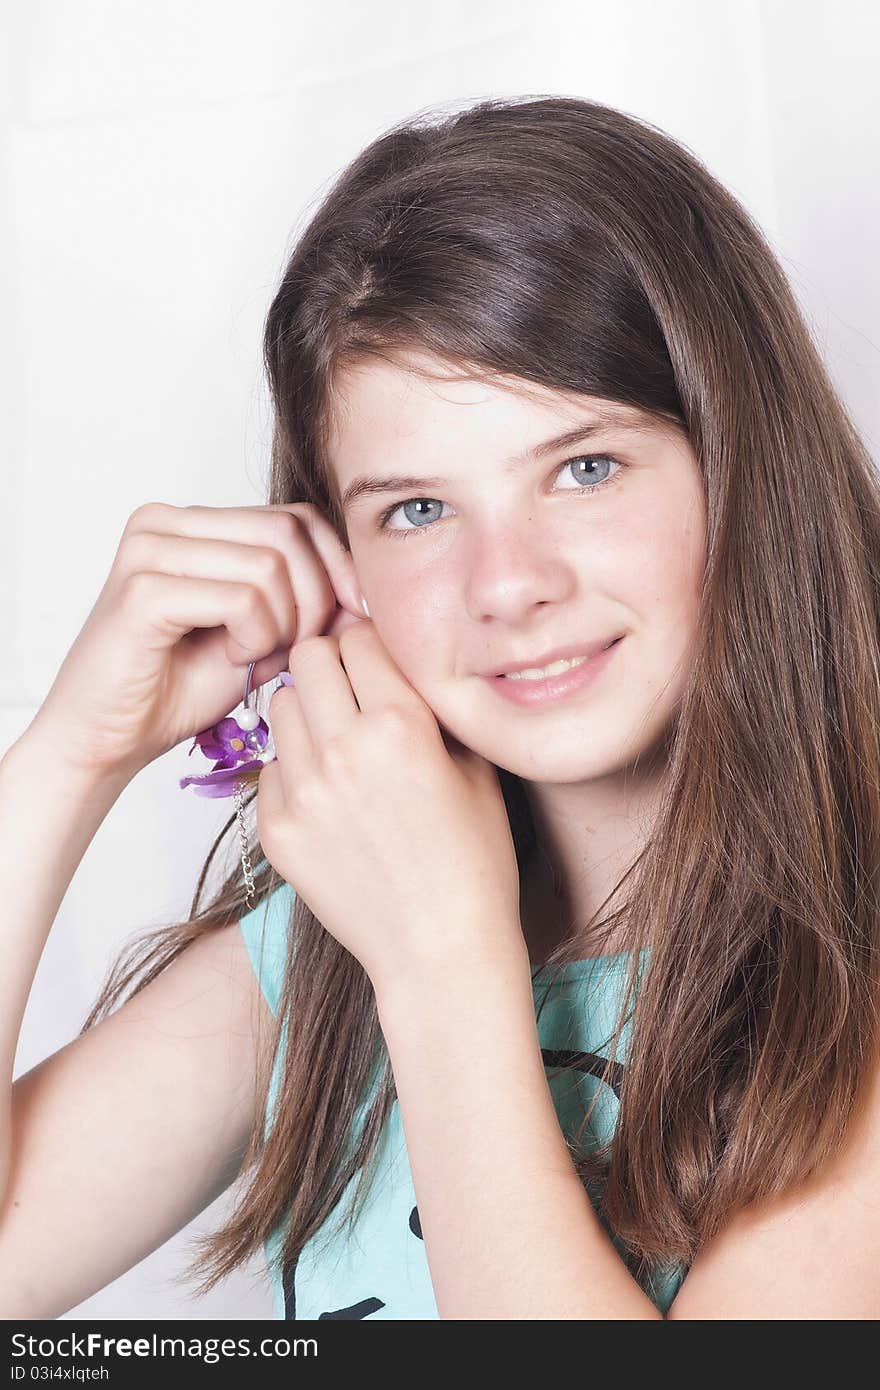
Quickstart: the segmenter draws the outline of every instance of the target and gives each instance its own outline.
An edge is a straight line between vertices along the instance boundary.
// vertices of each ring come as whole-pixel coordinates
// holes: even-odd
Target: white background
[[[270,419],[259,364],[261,324],[294,236],[335,174],[386,126],[426,107],[458,109],[486,96],[573,95],[602,100],[654,122],[691,148],[744,203],[770,238],[803,307],[836,385],[877,458],[880,279],[877,268],[880,8],[869,0],[744,0],[724,4],[695,0],[541,0],[447,0],[441,7],[387,0],[309,5],[288,0],[153,0],[8,0],[0,15],[0,443],[3,526],[0,577],[6,615],[0,650],[0,753],[26,728],[103,584],[127,517],[142,501],[248,506],[265,501]],[[44,951],[24,1020],[16,1064],[18,1076],[76,1035],[122,939],[147,925],[185,919],[199,869],[229,804],[182,797],[176,781],[188,769],[184,744],[141,774],[112,809],[76,873]],[[222,1221],[229,1192],[175,1239],[65,1316],[81,1318],[253,1318],[273,1315],[259,1260],[200,1302],[169,1281],[183,1266],[183,1238]],[[16,928],[14,904],[5,903],[6,951]]]

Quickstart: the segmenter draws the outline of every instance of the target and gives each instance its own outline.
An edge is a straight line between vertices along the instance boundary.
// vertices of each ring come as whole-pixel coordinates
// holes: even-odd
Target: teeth
[[[505,678],[516,680],[523,679],[532,680],[543,679],[558,674],[583,663],[589,659],[585,656],[568,659],[561,659],[543,668],[528,668],[522,671],[509,673]]]

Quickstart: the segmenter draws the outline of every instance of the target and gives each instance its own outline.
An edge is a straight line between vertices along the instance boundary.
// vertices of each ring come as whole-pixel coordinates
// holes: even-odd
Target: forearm
[[[600,1224],[578,1177],[558,1121],[542,1061],[527,960],[509,960],[475,974],[455,966],[376,995],[379,1017],[391,1059],[430,1272],[440,1316],[446,1319],[663,1319],[660,1312],[632,1277]]]
[[[3,905],[3,968],[0,972],[0,1194],[5,1188],[9,1149],[9,1104],[15,1055],[24,1011],[48,935],[71,880],[95,833],[128,779],[92,776],[62,765],[36,734],[25,733],[0,759],[0,865]]]

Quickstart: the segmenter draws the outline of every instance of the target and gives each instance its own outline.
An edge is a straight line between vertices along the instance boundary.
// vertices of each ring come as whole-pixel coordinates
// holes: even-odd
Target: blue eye
[[[439,499],[421,497],[394,504],[381,514],[379,521],[379,529],[396,538],[407,538],[415,532],[428,530],[442,517],[439,509],[444,505]],[[573,488],[562,488],[561,491],[579,491],[581,495],[592,496],[602,488],[613,484],[620,477],[624,467],[616,457],[604,454],[589,454],[577,456],[566,461],[556,470],[557,474],[576,465],[587,464],[592,468],[597,460],[601,465],[614,464],[616,471],[609,476],[601,477],[596,481],[594,472],[569,473],[577,486]],[[414,521],[413,525],[402,527],[393,527],[388,524],[397,511],[403,511],[408,521]],[[418,511],[407,511],[416,508],[423,509]]]

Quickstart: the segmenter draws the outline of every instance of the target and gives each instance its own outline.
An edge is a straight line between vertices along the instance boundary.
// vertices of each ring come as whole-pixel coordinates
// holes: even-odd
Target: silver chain
[[[235,789],[235,802],[241,851],[241,858],[246,888],[246,901],[249,911],[255,907],[255,891],[250,858],[248,851],[247,834],[244,815],[243,796],[244,782],[237,782]],[[248,667],[245,680],[243,703],[245,710],[250,710],[251,683],[256,662],[251,662]]]
[[[244,783],[237,782],[234,793],[239,836],[241,848],[241,857],[246,887],[246,901],[249,911],[255,907],[255,888],[248,848],[247,834],[244,815],[243,794]]]

